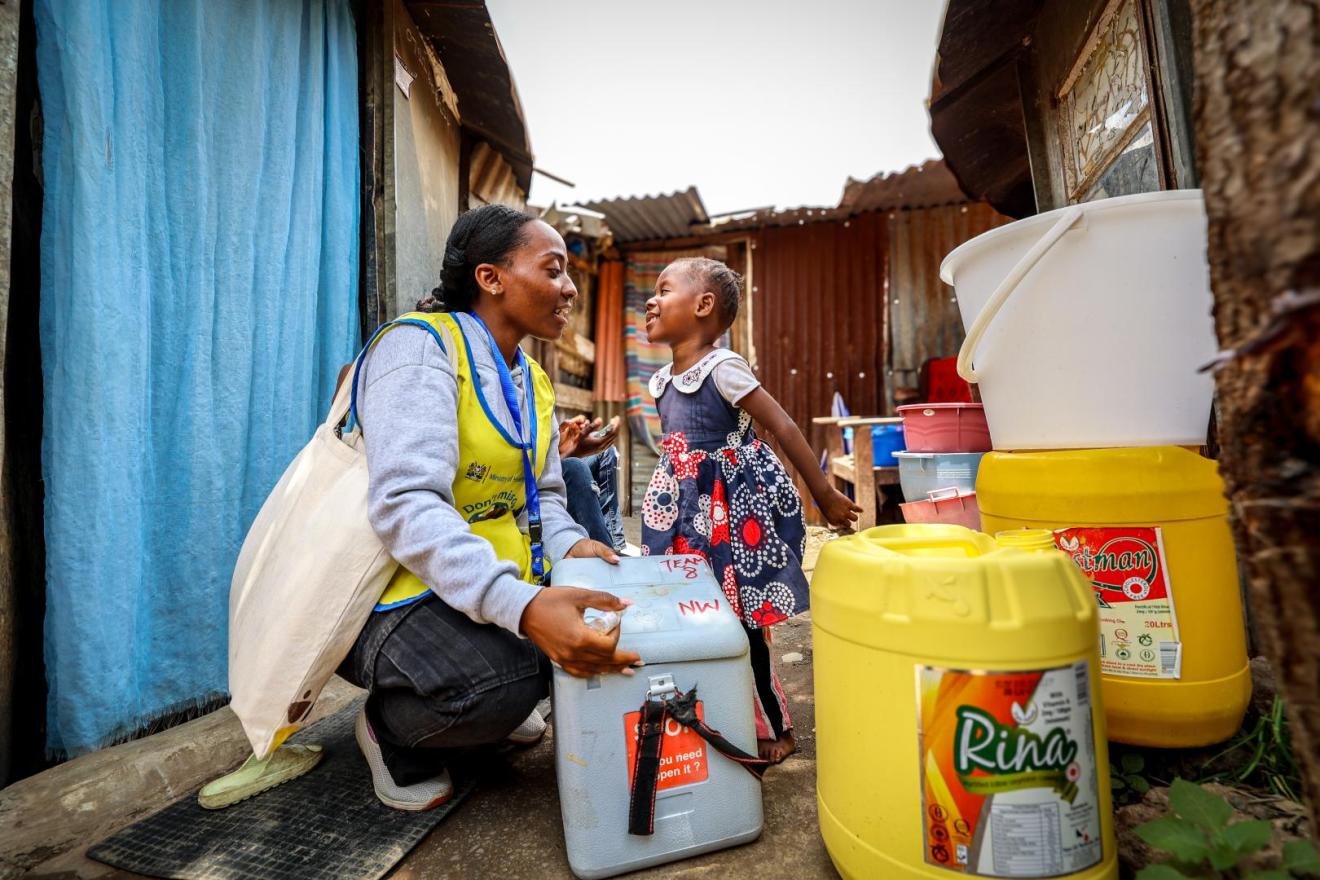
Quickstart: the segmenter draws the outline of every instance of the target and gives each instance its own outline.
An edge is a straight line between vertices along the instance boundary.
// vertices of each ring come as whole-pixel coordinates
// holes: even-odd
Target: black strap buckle
[[[629,809],[629,834],[647,836],[653,834],[657,780],[663,746],[663,731],[668,717],[693,730],[722,755],[736,762],[759,780],[771,763],[736,747],[697,716],[697,692],[695,687],[686,693],[675,691],[672,697],[649,697],[641,706],[641,722],[638,726],[636,755],[633,770]]]

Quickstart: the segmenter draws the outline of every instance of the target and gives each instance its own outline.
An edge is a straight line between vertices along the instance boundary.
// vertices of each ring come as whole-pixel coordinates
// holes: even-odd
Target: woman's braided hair
[[[459,216],[448,235],[441,271],[440,284],[416,304],[416,310],[423,312],[457,312],[470,311],[481,293],[475,277],[475,268],[484,263],[501,265],[506,263],[510,254],[526,241],[524,228],[533,218],[525,213],[503,205],[491,204],[469,211]]]

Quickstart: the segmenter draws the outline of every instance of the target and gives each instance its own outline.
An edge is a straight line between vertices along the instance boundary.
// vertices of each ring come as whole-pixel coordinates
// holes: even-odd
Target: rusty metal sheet
[[[804,206],[784,209],[766,208],[726,215],[713,221],[711,231],[724,232],[781,226],[804,226],[815,223],[841,221],[868,211],[929,207],[966,202],[968,198],[942,160],[933,159],[898,172],[878,174],[866,180],[847,179],[841,199],[837,206]]]
[[[595,335],[596,346],[594,395],[596,400],[622,402],[627,399],[626,375],[626,362],[624,348],[624,263],[618,260],[607,260],[600,263]]]
[[[983,202],[930,209],[892,212],[887,215],[889,234],[889,289],[888,293],[889,349],[887,405],[892,406],[894,387],[916,387],[920,368],[927,359],[955,356],[965,335],[953,289],[939,279],[939,267],[945,256],[960,244],[988,230],[1012,221]]]
[[[755,237],[752,254],[754,288],[751,294],[754,312],[753,337],[757,357],[756,372],[768,392],[776,398],[818,452],[826,447],[825,429],[810,422],[813,417],[829,414],[834,392],[840,392],[853,414],[874,415],[884,411],[883,309],[887,254],[887,217],[882,213],[870,213],[847,220],[762,229]],[[819,520],[800,475],[795,479],[810,521]]]
[[[876,175],[867,180],[847,179],[839,207],[855,213],[873,210],[909,209],[931,207],[965,202],[968,198],[943,160],[933,159],[900,172]]]

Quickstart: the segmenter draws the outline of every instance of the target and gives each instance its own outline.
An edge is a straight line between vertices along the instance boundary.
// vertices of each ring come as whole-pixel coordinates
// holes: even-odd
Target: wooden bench
[[[845,483],[854,486],[855,501],[862,509],[857,524],[858,530],[875,526],[884,504],[883,487],[899,484],[898,467],[878,466],[863,467],[859,475],[858,462],[868,463],[875,461],[870,427],[877,425],[902,424],[902,418],[876,417],[813,417],[813,423],[825,426],[827,434],[827,475],[835,486],[842,491]],[[843,433],[846,428],[853,428],[853,454],[845,454]]]

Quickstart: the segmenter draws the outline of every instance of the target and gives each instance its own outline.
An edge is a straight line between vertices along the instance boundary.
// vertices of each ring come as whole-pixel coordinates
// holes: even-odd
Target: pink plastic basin
[[[928,403],[901,406],[896,409],[903,421],[907,450],[911,452],[986,452],[993,449],[982,403]]]
[[[977,531],[981,531],[981,520],[975,492],[959,495],[956,488],[931,491],[926,500],[899,504],[906,523],[934,523],[958,525]]]

